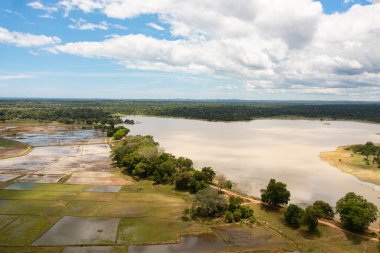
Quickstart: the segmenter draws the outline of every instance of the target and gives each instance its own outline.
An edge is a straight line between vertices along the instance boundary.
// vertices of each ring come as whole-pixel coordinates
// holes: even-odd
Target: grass
[[[31,150],[31,147],[28,145],[24,143],[18,142],[16,141],[3,138],[0,137],[0,159],[8,158],[16,156],[22,155],[28,151],[29,150]]]
[[[41,216],[53,215],[60,209],[66,207],[66,202],[62,201],[52,201],[32,200],[18,200],[16,202],[4,209],[2,211],[3,214],[22,215],[43,215]]]
[[[256,205],[252,205],[255,215],[262,224],[269,224],[267,225],[263,225],[271,228],[279,234],[285,237],[289,242],[293,242],[297,250],[301,252],[335,253],[343,253],[350,252],[354,253],[371,252],[378,252],[378,244],[375,242],[361,239],[357,237],[353,237],[333,228],[332,228],[319,224],[317,232],[309,233],[305,227],[301,227],[301,229],[296,230],[286,225],[283,215],[284,209],[280,210]]]
[[[18,216],[15,220],[0,230],[1,235],[0,238],[0,246],[6,245],[7,246],[26,246],[30,245],[35,240],[53,224],[58,220],[57,217],[53,217],[49,216],[50,217],[34,216]]]
[[[192,222],[185,222],[179,219],[161,218],[158,219],[154,217],[146,217],[142,218],[125,218],[121,220],[119,227],[118,243],[133,244],[133,245],[146,244],[168,243],[179,242],[180,238],[180,235],[196,233],[196,234],[203,233],[210,233],[211,231],[210,227],[206,225],[203,225]]]
[[[183,210],[191,205],[192,196],[188,193],[174,191],[173,186],[163,185],[156,185],[148,181],[140,181],[133,185],[122,187],[120,193],[85,192],[91,185],[41,184],[36,184],[29,190],[0,190],[0,199],[5,199],[0,209],[0,252],[59,252],[64,247],[29,247],[32,243],[64,216],[89,217],[109,218],[120,217],[117,240],[114,246],[122,246],[113,248],[115,252],[125,252],[127,245],[132,245],[167,243],[179,242],[181,236],[193,234],[215,233],[226,241],[241,249],[250,248],[250,252],[281,252],[286,251],[342,253],[347,252],[378,252],[377,243],[369,241],[362,240],[329,227],[320,225],[317,233],[309,234],[304,226],[299,230],[294,230],[286,225],[283,216],[283,210],[265,208],[258,205],[252,205],[259,223],[252,227],[242,224],[227,225],[220,219],[209,221],[186,222],[181,219]]]
[[[78,193],[74,192],[59,192],[47,191],[19,190],[6,190],[2,189],[1,191],[0,189],[0,199],[13,199],[34,200],[71,200]]]
[[[380,185],[380,168],[378,168],[377,164],[372,164],[374,163],[367,164],[364,160],[365,157],[362,155],[353,153],[351,150],[346,150],[346,147],[339,147],[334,151],[326,152],[322,152],[320,155],[321,159],[325,161],[339,169],[344,172],[352,175],[360,179],[360,180]]]

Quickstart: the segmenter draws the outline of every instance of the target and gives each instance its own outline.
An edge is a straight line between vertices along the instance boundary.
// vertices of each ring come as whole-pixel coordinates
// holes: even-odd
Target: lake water
[[[350,175],[342,172],[319,158],[320,152],[324,151],[335,150],[337,146],[359,143],[363,143],[367,141],[380,142],[380,136],[375,134],[380,132],[380,125],[355,122],[341,121],[322,122],[315,120],[256,120],[248,122],[212,122],[196,120],[138,116],[126,117],[135,120],[138,124],[126,126],[131,129],[131,134],[152,135],[166,151],[178,156],[185,156],[192,159],[196,167],[211,166],[218,173],[237,183],[237,188],[249,194],[256,196],[260,196],[260,189],[265,188],[271,178],[285,182],[291,192],[291,202],[303,205],[307,205],[318,199],[324,200],[335,206],[336,201],[348,192],[352,191],[363,196],[380,207],[380,187],[373,184],[365,183]]]

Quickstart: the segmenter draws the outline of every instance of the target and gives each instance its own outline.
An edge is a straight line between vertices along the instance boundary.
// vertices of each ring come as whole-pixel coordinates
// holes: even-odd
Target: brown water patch
[[[114,186],[110,185],[107,185],[103,186],[94,186],[86,190],[86,191],[91,192],[119,192],[121,188],[121,186]]]

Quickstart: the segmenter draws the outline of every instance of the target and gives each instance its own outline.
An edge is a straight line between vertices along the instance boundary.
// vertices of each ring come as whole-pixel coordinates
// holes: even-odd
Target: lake
[[[380,142],[380,136],[375,133],[380,133],[380,125],[366,123],[343,121],[296,120],[277,120],[273,119],[244,122],[212,122],[197,120],[139,116],[131,116],[126,118],[135,120],[138,124],[125,126],[131,129],[131,134],[152,135],[166,151],[178,156],[186,156],[193,160],[196,167],[211,166],[217,173],[222,174],[237,184],[236,188],[249,194],[256,196],[260,196],[260,189],[265,188],[271,178],[282,181],[287,184],[291,194],[291,202],[299,204],[304,206],[320,199],[326,201],[335,206],[336,201],[348,192],[352,191],[363,196],[380,207],[380,187],[373,184],[363,182],[348,174],[344,173],[320,159],[319,154],[323,151],[335,150],[337,146],[361,143],[368,141]]]

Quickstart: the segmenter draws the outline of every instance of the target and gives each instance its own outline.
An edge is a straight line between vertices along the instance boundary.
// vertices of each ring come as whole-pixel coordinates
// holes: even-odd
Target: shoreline
[[[326,162],[336,168],[343,172],[351,175],[362,181],[367,183],[371,183],[377,186],[380,186],[380,169],[376,168],[362,168],[355,164],[355,162],[359,158],[359,155],[352,155],[352,151],[345,150],[346,146],[339,146],[333,151],[326,151],[320,152],[319,156],[322,161]]]

